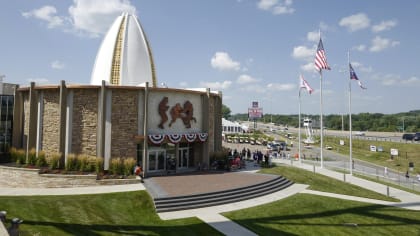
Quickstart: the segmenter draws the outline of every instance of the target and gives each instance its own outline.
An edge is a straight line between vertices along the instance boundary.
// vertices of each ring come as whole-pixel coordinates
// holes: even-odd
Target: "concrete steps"
[[[293,184],[293,182],[281,176],[280,176],[266,182],[248,186],[239,188],[207,193],[201,194],[170,197],[154,198],[155,207],[157,212],[164,212],[175,211],[199,208],[219,205],[241,201],[246,200],[265,195],[281,190],[288,187]]]

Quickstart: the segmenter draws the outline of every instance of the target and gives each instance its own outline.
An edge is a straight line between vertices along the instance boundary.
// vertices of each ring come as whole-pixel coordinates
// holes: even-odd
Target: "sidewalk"
[[[70,195],[93,194],[111,193],[120,192],[125,192],[143,190],[147,189],[141,184],[127,184],[123,185],[111,185],[95,186],[83,187],[61,188],[20,188],[0,187],[0,196],[27,196],[40,195],[38,196],[45,195]]]
[[[388,187],[389,189],[389,196],[401,200],[401,203],[388,202],[376,203],[380,204],[399,207],[407,209],[416,210],[420,210],[420,196],[415,194],[374,182],[359,178],[349,174],[345,174],[333,171],[328,169],[315,166],[315,172],[335,179],[343,181],[345,176],[345,181],[352,184],[359,186],[363,188],[371,190],[381,194],[387,195]],[[314,165],[305,164],[298,161],[294,161],[281,159],[273,159],[273,163],[279,163],[288,165],[292,165],[299,168],[305,169],[309,171],[314,171]],[[329,196],[343,198],[333,194]],[[370,201],[372,203],[376,202]],[[360,200],[364,198],[358,199]]]

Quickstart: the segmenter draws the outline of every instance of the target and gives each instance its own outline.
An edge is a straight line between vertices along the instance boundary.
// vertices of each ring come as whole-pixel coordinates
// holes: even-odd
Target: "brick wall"
[[[71,153],[78,154],[85,154],[89,155],[96,156],[97,139],[98,105],[98,89],[74,89],[73,99],[72,130],[72,140]]]
[[[137,146],[134,140],[134,136],[138,134],[138,91],[132,90],[112,89],[112,112],[111,121],[112,125],[111,134],[112,134],[111,141],[111,158],[120,157],[136,157],[136,150]]]
[[[43,105],[44,107],[42,117],[43,122],[42,129],[42,149],[46,154],[55,153],[59,151],[59,136],[60,120],[59,97],[59,90],[42,90],[43,96]]]

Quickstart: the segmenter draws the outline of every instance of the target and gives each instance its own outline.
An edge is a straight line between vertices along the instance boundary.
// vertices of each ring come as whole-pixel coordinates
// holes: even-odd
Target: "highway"
[[[367,162],[358,159],[353,157],[352,169],[353,173],[359,173],[383,181],[403,186],[407,188],[415,189],[420,192],[420,181],[417,180],[415,176],[411,176],[411,178],[406,179],[405,174],[402,170],[400,172]],[[262,124],[258,123],[257,129],[263,130],[268,135],[272,136],[276,139],[285,139],[285,134],[290,133],[295,138],[287,141],[290,148],[287,152],[292,158],[298,151],[298,144],[297,138],[298,128],[289,128],[286,130],[282,127],[266,124]],[[324,149],[323,152],[323,161],[324,167],[328,168],[339,169],[348,173],[350,170],[350,159],[349,155],[343,155],[333,151]],[[353,132],[353,139],[360,139],[396,142],[407,142],[400,137],[402,137],[402,133],[382,132],[372,132],[368,131],[364,136],[355,136]],[[309,149],[302,147],[302,157],[305,156],[306,160],[301,160],[318,166],[320,165],[320,158],[317,162],[315,157],[320,157],[320,149],[319,144],[315,144]],[[259,150],[264,153],[268,151],[266,146],[223,142],[223,145],[232,149],[242,150],[244,148],[253,151]],[[347,137],[349,136],[349,132],[345,131],[328,130],[324,130],[324,136]],[[319,136],[319,130],[316,130],[314,135]],[[302,127],[302,135],[306,132]],[[290,147],[291,142],[294,143],[293,147]],[[253,127],[252,122],[248,127]]]

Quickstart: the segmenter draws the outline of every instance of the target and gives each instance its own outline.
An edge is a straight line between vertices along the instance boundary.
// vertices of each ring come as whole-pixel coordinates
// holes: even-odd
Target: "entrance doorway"
[[[186,169],[194,167],[193,148],[191,147],[193,146],[188,143],[180,143],[178,149],[178,159],[177,166],[178,164],[178,169]]]
[[[148,165],[148,171],[153,172],[157,171],[161,171],[165,170],[166,166],[166,150],[164,149],[151,149],[149,150],[148,151],[148,162],[147,167]]]
[[[189,148],[187,147],[180,147],[178,150],[178,169],[187,169],[189,166]]]

